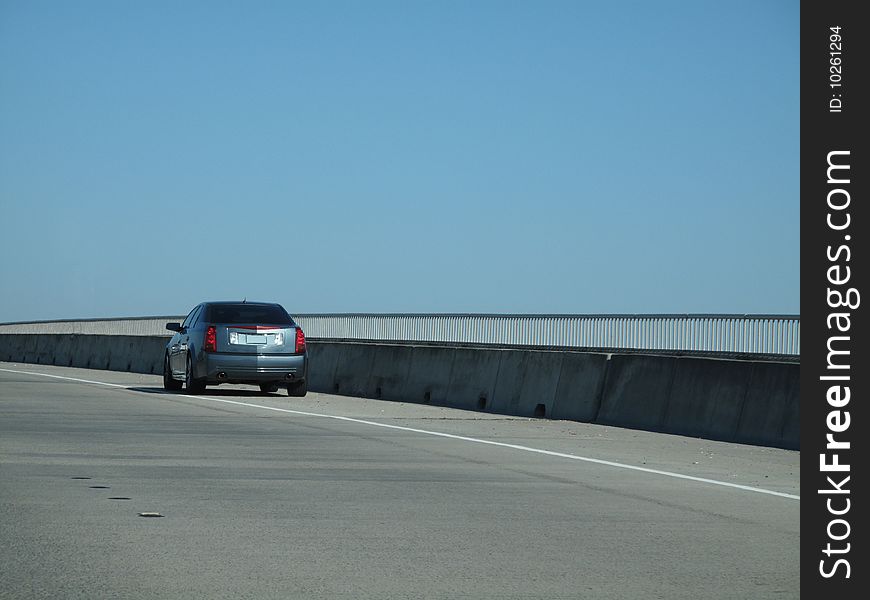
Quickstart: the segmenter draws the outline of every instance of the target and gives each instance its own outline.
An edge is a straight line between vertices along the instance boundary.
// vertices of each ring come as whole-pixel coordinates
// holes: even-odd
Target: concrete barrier
[[[354,396],[365,396],[371,372],[371,368],[375,354],[366,344],[341,344],[331,390],[315,390]],[[308,369],[316,368],[313,361]]]
[[[306,345],[310,363],[308,376],[309,380],[309,389],[318,391],[331,392],[334,387],[335,375],[342,348],[339,344],[321,344],[308,341]],[[315,368],[310,368],[312,364],[318,366]]]
[[[3,355],[7,357],[6,360],[35,363],[37,358],[36,354],[37,336],[17,335],[4,335],[3,338],[9,342],[4,348]]]
[[[563,356],[559,379],[554,398],[552,412],[548,413],[552,418],[591,422],[597,417],[599,410],[605,376],[608,364],[608,356],[603,354],[590,354],[574,352],[566,352]]]
[[[51,364],[52,360],[51,344],[44,338],[37,338],[36,343],[32,346],[32,350],[38,364]]]
[[[666,415],[676,363],[676,359],[670,357],[625,355],[613,355],[609,362],[598,414],[594,420],[598,423],[654,431],[662,431]]]
[[[517,402],[510,414],[541,418],[551,416],[563,363],[564,353],[555,352],[531,351],[524,354],[524,373]]]
[[[71,366],[74,360],[73,341],[72,336],[58,336],[59,339],[56,342],[56,348],[52,364],[60,366]]]
[[[781,436],[778,440],[773,432],[766,435],[762,432],[754,438],[755,442],[746,442],[761,445],[768,445],[797,450],[800,448],[800,392],[799,375],[795,374],[790,378],[789,391],[787,395]],[[799,373],[799,368],[794,368],[793,373]]]
[[[412,362],[411,357],[413,348],[407,346],[389,345],[367,347],[373,354],[370,372],[364,397],[400,401],[404,399],[404,388]]]
[[[454,365],[455,349],[451,347],[429,346],[413,346],[410,358],[410,365],[402,395],[403,401],[442,405],[447,405],[449,384],[451,380],[452,370]],[[459,408],[472,408],[462,406]]]
[[[497,378],[490,410],[497,413],[512,414],[519,404],[521,388],[525,373],[528,352],[507,350],[499,352],[500,360]]]
[[[680,358],[675,360],[674,373],[666,416],[663,426],[664,431],[675,434],[719,440],[734,440],[736,434],[749,383],[753,363],[717,360],[701,360],[690,358]]]
[[[165,352],[166,345],[169,340],[164,336],[148,336],[141,346],[135,343],[127,349],[133,353],[132,366],[132,372],[158,374],[162,374],[163,370],[163,359]],[[134,336],[130,337],[135,340]]]
[[[167,338],[154,336],[124,336],[69,334],[48,334],[38,335],[16,334],[0,334],[0,359],[19,362],[123,371],[142,373],[162,373],[162,357]]]
[[[795,449],[799,449],[799,364],[629,354],[611,355],[583,352],[317,341],[309,340],[309,387],[310,391],[440,405],[524,416],[561,418],[668,433]],[[0,334],[0,360],[161,374],[166,336],[116,336],[73,334]]]
[[[502,350],[456,348],[452,355],[452,367],[445,404],[451,407],[480,411],[491,410],[495,387],[498,374]]]
[[[738,442],[750,444],[767,444],[796,449],[799,445],[799,364],[753,363],[743,406],[734,440]]]

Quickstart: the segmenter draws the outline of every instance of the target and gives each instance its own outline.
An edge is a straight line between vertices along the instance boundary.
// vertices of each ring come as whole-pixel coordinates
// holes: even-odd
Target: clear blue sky
[[[135,2],[0,2],[0,321],[183,313],[202,299],[277,300],[294,312],[799,312],[799,3],[795,1],[579,1]]]

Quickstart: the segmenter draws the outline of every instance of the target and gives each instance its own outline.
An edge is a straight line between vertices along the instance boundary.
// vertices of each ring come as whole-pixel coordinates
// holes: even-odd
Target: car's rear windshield
[[[267,324],[294,325],[293,321],[284,309],[278,305],[265,305],[243,304],[210,305],[207,320],[215,323],[238,324],[256,324],[260,323]]]

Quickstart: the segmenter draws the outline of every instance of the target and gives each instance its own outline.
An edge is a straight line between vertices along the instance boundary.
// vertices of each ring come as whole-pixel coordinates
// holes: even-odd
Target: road
[[[147,375],[0,362],[0,556],[1,598],[473,598],[477,599],[584,598],[795,598],[799,596],[799,453],[565,421],[531,419],[313,393],[304,398],[262,394],[250,386],[220,386],[195,397],[163,392],[161,378]]]

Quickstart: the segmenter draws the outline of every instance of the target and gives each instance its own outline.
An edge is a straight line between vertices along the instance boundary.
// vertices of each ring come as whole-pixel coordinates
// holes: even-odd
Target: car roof
[[[208,305],[236,305],[241,304],[261,306],[280,306],[280,304],[272,302],[264,302],[242,301],[208,301],[201,304]]]

